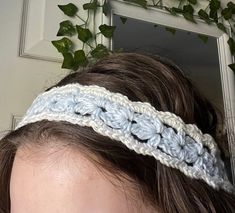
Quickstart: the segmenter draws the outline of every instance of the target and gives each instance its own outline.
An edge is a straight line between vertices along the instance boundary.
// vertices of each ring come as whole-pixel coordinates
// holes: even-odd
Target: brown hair
[[[140,155],[128,149],[121,143],[98,134],[89,127],[82,127],[66,122],[56,122],[44,120],[23,127],[10,133],[1,140],[0,145],[0,213],[10,213],[10,201],[9,190],[11,171],[15,153],[18,147],[24,143],[31,141],[43,144],[46,139],[54,138],[58,138],[69,142],[85,153],[91,158],[93,154],[101,160],[97,163],[103,168],[118,175],[124,173],[128,175],[138,187],[141,192],[143,200],[149,203],[156,209],[161,212],[188,212],[192,213],[201,212],[235,212],[235,197],[232,195],[222,190],[215,190],[203,181],[189,178],[176,169],[170,168],[163,165],[152,157]],[[104,87],[113,92],[118,92],[128,96],[131,101],[138,101],[149,102],[158,110],[172,112],[179,116],[187,123],[194,123],[200,128],[203,133],[208,133],[217,139],[217,113],[215,109],[207,99],[201,95],[192,83],[176,65],[165,59],[159,57],[133,53],[124,53],[120,54],[114,54],[100,60],[95,64],[87,68],[80,72],[72,73],[59,82],[55,87],[77,82],[84,85],[88,85],[95,84]]]

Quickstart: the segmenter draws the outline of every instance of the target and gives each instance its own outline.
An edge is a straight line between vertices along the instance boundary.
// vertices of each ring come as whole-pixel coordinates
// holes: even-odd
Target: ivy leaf
[[[83,9],[86,10],[92,10],[96,11],[99,6],[100,6],[97,0],[94,0],[90,3],[83,4]]]
[[[232,14],[235,14],[235,4],[232,2],[228,2],[227,5],[227,7],[231,10]]]
[[[197,5],[197,0],[188,0],[188,2],[195,5],[196,3]]]
[[[82,50],[77,50],[76,52],[75,50],[74,57],[74,62],[76,66],[77,67],[82,66],[86,66],[88,63],[88,61],[85,55],[85,52]]]
[[[223,16],[225,20],[227,20],[231,19],[233,14],[232,15],[232,10],[228,8],[226,8],[221,11],[221,15]]]
[[[86,42],[93,37],[93,36],[90,30],[88,29],[83,28],[80,26],[76,25],[76,27],[78,35],[78,39],[85,43]]]
[[[100,24],[99,29],[104,36],[108,38],[111,38],[112,37],[114,32],[116,28],[116,26],[109,26],[105,24],[102,25],[101,26]]]
[[[211,0],[209,5],[210,9],[212,9],[216,10],[220,9],[220,4],[221,4],[219,0]]]
[[[138,5],[146,9],[147,9],[147,1],[145,0],[122,0],[124,1],[137,4]]]
[[[109,8],[109,4],[108,4],[107,0],[105,0],[104,4],[102,6],[102,10],[104,15],[107,16]]]
[[[202,35],[199,34],[198,37],[205,43],[209,42],[208,41],[208,36]]]
[[[120,17],[121,22],[124,24],[126,23],[127,19],[126,17]]]
[[[165,27],[165,30],[173,34],[173,36],[176,32],[176,29],[169,27]]]
[[[183,8],[183,14],[184,18],[194,23],[196,23],[195,19],[194,21],[194,15],[193,17],[194,11],[194,10],[192,6],[190,5],[185,5]]]
[[[217,24],[218,20],[218,14],[217,12],[220,8],[220,1],[218,0],[211,0],[209,4],[210,11],[209,14],[210,18],[212,18]]]
[[[75,28],[71,22],[72,21],[67,20],[60,23],[60,25],[59,32],[58,30],[57,36],[71,36],[75,34],[76,32]]]
[[[208,12],[204,11],[206,10],[200,9],[198,13],[199,17],[205,21],[206,23],[210,24],[211,20],[210,22],[209,14],[206,13]]]
[[[72,48],[73,44],[71,40],[65,37],[59,40],[56,40],[52,41],[52,43],[56,48],[59,51],[57,52],[66,53]]]
[[[100,44],[98,44],[95,49],[91,51],[91,54],[93,57],[98,59],[103,57],[109,54],[109,50],[104,45]]]
[[[224,32],[227,33],[225,26],[224,27],[223,23],[217,23],[217,27]]]
[[[63,53],[64,60],[63,61],[62,68],[69,69],[73,69],[74,65],[74,61],[73,56],[72,54],[67,52],[68,53]]]
[[[234,3],[230,1],[230,2],[227,3],[227,7],[233,9],[235,9],[235,4]]]
[[[235,72],[235,63],[231,64],[227,65]]]
[[[58,5],[59,8],[61,8],[59,9],[63,11],[65,15],[72,17],[75,16],[78,10],[78,9],[74,4],[70,3],[66,5]]]
[[[188,20],[189,21],[194,22],[192,23],[196,23],[196,21],[194,19],[193,15],[189,13],[183,13],[184,18]]]
[[[194,7],[193,9],[192,5],[184,5],[183,8],[183,12],[187,12],[191,14],[195,13],[194,12]]]
[[[231,54],[234,54],[235,52],[235,40],[234,42],[233,38],[230,37],[227,42],[230,48]]]

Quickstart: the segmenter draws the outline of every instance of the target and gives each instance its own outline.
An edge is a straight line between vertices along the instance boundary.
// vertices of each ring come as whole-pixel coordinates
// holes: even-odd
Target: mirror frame
[[[192,23],[184,19],[183,16],[173,16],[166,11],[154,8],[148,9],[144,9],[140,7],[130,3],[119,0],[110,0],[110,12],[107,17],[103,15],[103,24],[113,25],[113,18],[114,14],[117,15],[136,19],[168,27],[179,29],[209,36],[213,37],[217,39],[218,57],[219,57],[220,71],[223,99],[225,119],[225,127],[227,132],[228,138],[228,142],[230,158],[232,177],[233,184],[235,184],[235,73],[227,66],[235,61],[234,60],[230,52],[228,44],[227,45],[228,35],[217,28],[215,24],[209,25],[202,20],[197,16],[195,17],[197,24]],[[112,51],[113,47],[113,40],[102,37],[102,43],[108,46]],[[224,23],[225,27],[231,36],[231,29],[228,23]]]

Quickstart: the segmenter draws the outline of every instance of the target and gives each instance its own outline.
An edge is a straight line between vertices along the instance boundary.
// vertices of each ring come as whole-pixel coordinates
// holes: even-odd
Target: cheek
[[[75,161],[66,159],[61,161],[47,161],[38,163],[33,161],[22,159],[16,156],[13,166],[10,186],[11,204],[11,213],[61,213],[76,213],[81,212],[88,213],[118,213],[137,212],[132,210],[132,205],[127,198],[128,196],[122,185],[114,186],[109,180],[99,173],[91,163],[85,160],[80,157],[76,157],[76,165],[73,165]]]

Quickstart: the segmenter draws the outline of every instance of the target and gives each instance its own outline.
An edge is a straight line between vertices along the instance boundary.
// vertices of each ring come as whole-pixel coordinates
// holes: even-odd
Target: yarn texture
[[[17,129],[31,123],[43,120],[56,121],[65,121],[82,126],[92,127],[96,132],[100,134],[121,142],[130,149],[139,154],[152,156],[166,166],[178,169],[189,177],[203,180],[215,189],[223,189],[229,192],[235,192],[234,188],[228,180],[223,162],[220,157],[220,152],[212,136],[208,134],[203,134],[197,126],[193,124],[185,124],[180,117],[170,112],[158,111],[148,103],[131,101],[125,96],[119,93],[113,93],[102,87],[95,85],[86,86],[76,83],[60,87],[56,87],[39,95],[28,110],[22,120],[15,129]]]

